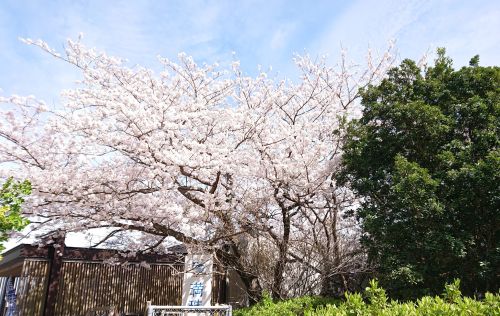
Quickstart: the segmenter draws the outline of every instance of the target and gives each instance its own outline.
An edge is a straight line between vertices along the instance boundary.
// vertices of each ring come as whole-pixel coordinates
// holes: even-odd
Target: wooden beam
[[[48,254],[50,267],[49,268],[49,272],[47,288],[45,299],[43,316],[53,316],[55,313],[55,308],[57,300],[58,293],[61,276],[61,270],[63,261],[63,257],[65,249],[64,235],[54,238],[54,242],[48,248]]]

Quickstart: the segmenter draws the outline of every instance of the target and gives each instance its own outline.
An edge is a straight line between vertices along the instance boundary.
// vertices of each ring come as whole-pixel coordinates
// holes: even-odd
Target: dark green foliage
[[[31,185],[29,181],[17,182],[10,178],[4,182],[0,189],[0,251],[3,250],[2,243],[7,240],[10,232],[14,231],[18,231],[25,227],[30,222],[21,216],[21,205],[24,201],[24,197],[31,193]]]
[[[233,315],[238,316],[291,316],[295,315],[316,316],[363,316],[384,315],[388,316],[397,315],[402,316],[415,315],[447,315],[451,316],[460,315],[500,315],[500,295],[496,294],[486,293],[484,300],[476,300],[462,296],[459,286],[461,281],[456,280],[451,284],[446,285],[444,293],[440,296],[431,297],[429,296],[423,297],[415,301],[403,302],[388,300],[384,289],[380,288],[374,279],[363,295],[356,293],[346,293],[344,302],[307,297],[297,298],[285,301],[273,302],[269,297],[260,303],[251,308],[236,310]]]
[[[377,269],[382,283],[394,297],[413,297],[438,294],[443,284],[457,278],[462,279],[464,293],[471,295],[498,290],[499,284],[500,171],[499,129],[500,95],[500,67],[479,67],[479,57],[473,57],[469,66],[455,71],[450,60],[440,48],[434,66],[422,71],[412,60],[404,60],[399,67],[390,70],[388,77],[378,85],[369,87],[362,92],[363,116],[352,123],[345,147],[343,171],[338,180],[350,184],[363,201],[356,213],[365,232],[363,241]]]

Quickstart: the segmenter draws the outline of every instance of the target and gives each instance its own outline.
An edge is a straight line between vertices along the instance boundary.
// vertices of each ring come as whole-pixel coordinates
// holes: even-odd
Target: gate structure
[[[157,306],[148,304],[147,316],[232,316],[232,308],[230,305],[210,306]]]
[[[23,316],[54,316],[109,315],[110,306],[120,314],[142,314],[145,309],[145,301],[150,300],[157,305],[181,305],[185,252],[179,252],[161,255],[157,254],[139,254],[125,258],[116,250],[104,249],[65,247],[62,242],[55,252],[55,246],[41,247],[30,245],[20,245],[4,253],[0,265],[0,315],[2,315],[8,293],[7,286],[12,280],[16,293],[16,312]],[[113,258],[123,263],[109,264],[105,261]],[[148,268],[142,266],[142,262],[149,264]]]

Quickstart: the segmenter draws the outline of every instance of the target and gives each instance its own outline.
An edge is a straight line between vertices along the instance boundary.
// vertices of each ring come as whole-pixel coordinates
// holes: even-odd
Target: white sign
[[[185,306],[211,306],[212,290],[213,260],[211,255],[207,254],[189,254],[186,256],[183,286],[182,304]]]

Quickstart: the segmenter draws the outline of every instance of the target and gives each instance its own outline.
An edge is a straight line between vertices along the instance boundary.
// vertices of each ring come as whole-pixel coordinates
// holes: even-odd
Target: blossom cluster
[[[158,246],[168,236],[186,243],[211,245],[237,234],[272,227],[276,212],[284,207],[319,211],[337,189],[332,176],[336,172],[342,152],[342,141],[348,120],[360,113],[357,100],[359,88],[379,80],[394,59],[388,53],[375,60],[370,56],[366,67],[349,64],[345,56],[336,66],[329,66],[326,59],[314,60],[308,56],[297,56],[294,61],[302,74],[297,82],[278,78],[262,73],[255,77],[246,76],[236,61],[229,70],[215,65],[199,65],[189,56],[180,53],[176,62],[159,57],[163,70],[159,75],[143,67],[128,67],[123,60],[86,47],[79,41],[69,41],[63,54],[58,53],[42,41],[25,40],[30,44],[78,68],[82,77],[77,88],[61,92],[63,102],[57,109],[49,110],[44,103],[33,97],[0,97],[0,150],[1,176],[15,175],[21,178],[28,177],[33,185],[33,195],[24,210],[31,217],[35,230],[63,229],[70,232],[86,231],[97,228],[106,228],[110,232],[105,239],[130,231],[140,232],[137,248]]]

